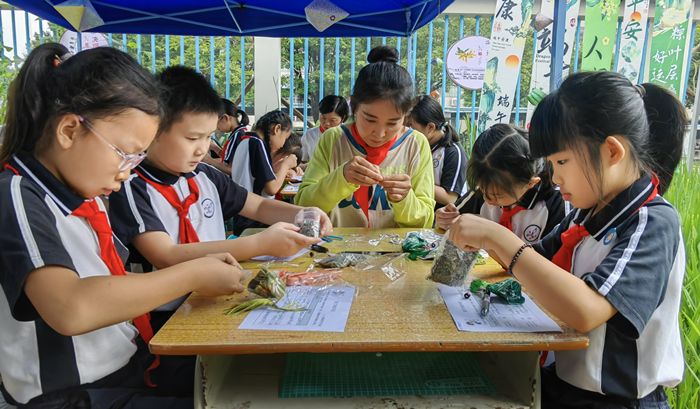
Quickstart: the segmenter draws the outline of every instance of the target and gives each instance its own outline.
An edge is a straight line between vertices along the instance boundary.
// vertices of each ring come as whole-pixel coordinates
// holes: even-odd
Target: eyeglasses
[[[107,141],[104,137],[100,135],[90,123],[78,114],[78,118],[81,124],[85,125],[89,130],[105,142],[109,146],[118,154],[122,157],[122,161],[118,168],[120,172],[133,169],[141,163],[146,156],[146,152],[138,154],[129,154],[125,153],[117,147]]]

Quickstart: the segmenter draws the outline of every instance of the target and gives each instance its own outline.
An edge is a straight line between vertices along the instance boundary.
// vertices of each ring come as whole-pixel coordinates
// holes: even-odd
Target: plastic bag
[[[300,229],[299,233],[308,237],[319,238],[320,234],[321,216],[320,212],[315,209],[305,209],[298,212],[295,217],[295,225],[299,227]]]
[[[463,287],[467,279],[478,259],[479,251],[466,251],[458,248],[449,238],[449,230],[444,235],[439,247],[436,251],[436,256],[428,279],[440,283],[455,287]]]
[[[339,254],[332,254],[322,259],[318,259],[313,261],[321,266],[327,268],[334,268],[334,269],[347,267],[348,266],[353,266],[360,262],[365,260],[368,256],[364,254],[350,253],[341,253]]]
[[[405,253],[387,253],[385,254],[366,254],[365,259],[356,263],[355,269],[363,271],[382,271],[390,280],[394,281],[404,275],[408,272],[408,261]]]
[[[301,285],[314,286],[325,286],[342,279],[343,273],[342,269],[325,269],[323,270],[312,270],[303,272],[287,273],[281,277],[285,282],[287,286]]]

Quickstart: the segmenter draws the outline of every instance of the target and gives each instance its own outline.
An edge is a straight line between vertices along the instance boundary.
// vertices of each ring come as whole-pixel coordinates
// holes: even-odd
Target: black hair
[[[341,123],[346,121],[349,115],[349,110],[348,105],[345,99],[339,96],[335,95],[328,95],[322,99],[319,105],[319,112],[322,114],[336,113],[337,115],[341,117]]]
[[[549,173],[544,160],[531,158],[527,131],[523,129],[507,124],[496,124],[481,133],[474,144],[467,168],[467,183],[471,191],[481,188],[483,195],[488,199],[495,188],[499,188],[519,200],[516,191],[516,186],[529,183],[533,176],[539,176],[543,179],[540,183],[550,184]]]
[[[411,120],[425,127],[430,123],[434,124],[435,128],[444,130],[444,136],[435,144],[439,148],[449,146],[459,142],[459,137],[457,132],[453,126],[447,122],[442,110],[440,103],[428,95],[423,95],[415,98],[415,104],[411,111]]]
[[[282,147],[275,152],[275,156],[280,154],[285,155],[293,155],[297,156],[297,162],[301,164],[302,152],[302,138],[297,135],[291,135],[285,142]]]
[[[367,62],[370,64],[380,62],[388,62],[396,64],[399,62],[399,54],[398,50],[392,47],[388,46],[382,45],[373,48],[370,52],[367,57]]]
[[[530,144],[533,154],[540,157],[548,156],[569,148],[573,150],[580,159],[589,183],[597,188],[597,194],[602,200],[602,167],[600,155],[600,146],[609,136],[620,135],[627,140],[632,161],[642,174],[655,172],[660,178],[659,194],[663,194],[668,188],[681,157],[684,132],[687,122],[685,109],[677,98],[667,90],[655,84],[634,85],[621,74],[605,71],[594,71],[570,75],[559,89],[545,97],[538,105],[533,115],[530,130]],[[587,159],[584,152],[588,152],[591,164]]]
[[[292,123],[289,115],[279,110],[271,111],[265,114],[256,121],[254,129],[264,142],[268,153],[272,154],[270,144],[270,129],[280,124],[283,131],[291,130],[292,126]]]
[[[8,91],[8,106],[4,131],[5,137],[0,158],[0,162],[5,162],[11,156],[21,151],[35,154],[45,146],[46,142],[54,132],[61,117],[67,114],[78,114],[90,122],[118,115],[128,109],[136,109],[153,116],[161,116],[157,86],[151,74],[140,66],[134,59],[121,51],[106,47],[87,50],[69,58],[70,54],[64,46],[56,43],[47,43],[37,47],[30,53]]]
[[[246,112],[242,110],[232,102],[229,100],[221,97],[221,101],[223,105],[223,114],[236,118],[240,125],[245,126],[249,126],[249,118]]]
[[[221,99],[204,76],[198,73],[192,68],[181,66],[170,66],[157,74],[156,78],[159,83],[164,102],[165,114],[160,123],[159,134],[169,130],[175,122],[181,120],[183,114],[209,114],[220,115],[224,113],[224,108]]]
[[[398,51],[388,46],[379,46],[371,51],[368,59],[370,64],[361,69],[355,84],[351,101],[351,108],[353,113],[357,114],[357,109],[360,104],[368,104],[378,100],[389,100],[401,115],[405,115],[410,111],[412,103],[413,83],[410,74],[402,67],[396,64]]]

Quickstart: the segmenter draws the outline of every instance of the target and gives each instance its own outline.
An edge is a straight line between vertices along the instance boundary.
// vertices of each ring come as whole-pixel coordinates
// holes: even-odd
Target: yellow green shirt
[[[381,186],[377,185],[370,187],[370,199],[369,212],[370,226],[374,228],[402,227],[407,228],[431,228],[434,220],[434,181],[432,159],[429,143],[423,134],[409,128],[408,132],[397,139],[385,158],[379,166],[383,175],[398,174],[409,174],[412,188],[404,199],[399,202],[392,201]],[[367,157],[366,152],[351,136],[350,125],[330,128],[324,133],[319,142],[304,175],[303,180],[295,199],[296,204],[302,206],[316,206],[328,213],[334,227],[369,227],[367,218],[352,194],[361,186],[347,182],[343,173],[344,165],[355,156]]]

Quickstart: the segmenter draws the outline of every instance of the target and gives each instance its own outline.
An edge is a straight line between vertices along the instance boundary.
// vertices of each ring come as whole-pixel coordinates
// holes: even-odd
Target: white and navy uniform
[[[228,135],[228,139],[224,146],[224,151],[222,155],[222,162],[224,163],[231,164],[232,162],[235,150],[240,143],[242,137],[246,132],[246,126],[241,125]]]
[[[684,372],[683,348],[679,323],[679,313],[685,269],[685,252],[678,213],[673,206],[659,195],[643,205],[654,189],[650,176],[644,176],[635,182],[595,215],[590,210],[574,210],[548,235],[540,242],[534,245],[536,251],[551,260],[561,247],[561,234],[575,224],[582,223],[590,235],[583,238],[573,249],[571,272],[608,300],[618,311],[609,321],[587,333],[591,343],[587,349],[578,351],[557,351],[555,365],[558,378],[581,390],[634,400],[653,394],[663,394],[662,386],[674,388],[682,379]]]
[[[136,355],[135,339],[138,333],[134,326],[126,322],[115,324],[77,336],[64,336],[52,329],[41,317],[25,293],[23,286],[29,273],[46,266],[58,266],[74,271],[77,277],[110,276],[110,270],[102,260],[98,237],[85,218],[70,215],[86,201],[73,193],[30,154],[21,153],[9,160],[9,165],[19,172],[20,176],[9,170],[0,173],[0,254],[0,325],[0,369],[3,393],[12,404],[25,404],[34,398],[43,399],[50,393],[55,395],[69,389],[92,389],[122,387],[124,380],[139,380],[143,386],[143,370]],[[121,257],[126,258],[126,249],[115,239],[115,244]],[[103,204],[98,200],[99,207],[104,210]]]
[[[466,175],[468,161],[466,151],[458,144],[452,143],[444,147],[438,147],[438,144],[431,146],[435,184],[445,189],[448,193],[453,192],[461,197],[467,192]],[[437,203],[436,209],[443,206]]]
[[[266,184],[271,181],[276,179],[277,177],[272,166],[270,154],[263,140],[256,133],[248,132],[241,136],[241,141],[235,149],[235,151],[232,163],[231,176],[233,181],[250,192],[268,199],[274,199],[274,196],[267,195],[264,190]],[[240,235],[246,228],[256,228],[265,227],[267,226],[259,222],[238,215],[234,217],[234,235]]]
[[[193,178],[199,189],[199,198],[197,203],[191,205],[187,216],[195,230],[200,242],[226,240],[226,232],[224,221],[238,213],[246,203],[248,192],[233,182],[224,174],[207,164],[200,163],[193,172],[180,176],[176,176],[156,168],[145,161],[136,168],[142,176],[157,184],[173,187],[181,201],[190,195],[188,180]],[[149,231],[159,231],[167,233],[175,244],[181,244],[179,234],[180,218],[175,208],[166,200],[164,196],[135,172],[124,182],[121,190],[112,194],[110,201],[110,219],[116,236],[131,250],[128,266],[132,272],[148,272],[156,270],[132,244],[135,237]],[[186,297],[182,297],[155,310],[174,312],[182,303]],[[155,332],[158,325],[153,325]]]
[[[323,133],[320,126],[313,128],[309,129],[303,134],[302,139],[302,156],[301,160],[305,162],[309,162]]]
[[[525,208],[512,217],[513,232],[526,243],[534,243],[542,239],[554,229],[565,216],[565,203],[559,191],[547,179],[543,179],[539,184],[528,191],[516,204]],[[498,206],[492,206],[485,202],[481,192],[477,192],[459,211],[463,214],[478,214],[487,219],[499,223],[503,214],[503,209]],[[463,199],[462,198],[456,202],[457,206]]]

